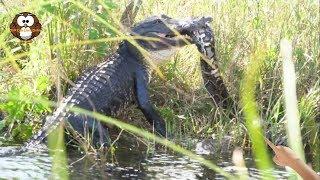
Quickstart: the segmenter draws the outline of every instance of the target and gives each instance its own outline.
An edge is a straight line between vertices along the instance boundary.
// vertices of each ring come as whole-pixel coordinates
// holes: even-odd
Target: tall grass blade
[[[243,106],[246,123],[252,143],[253,151],[256,161],[258,167],[262,172],[263,179],[272,179],[272,175],[265,173],[266,170],[270,170],[272,167],[266,148],[266,145],[264,141],[263,133],[260,121],[261,121],[258,111],[258,106],[255,100],[256,86],[259,75],[259,72],[263,62],[266,55],[264,48],[258,47],[255,51],[251,56],[251,61],[246,70],[245,76],[243,81],[243,85],[241,91],[241,101]]]
[[[290,147],[294,150],[303,161],[305,161],[301,135],[300,120],[299,118],[298,103],[296,92],[296,77],[294,65],[292,58],[292,44],[287,39],[282,39],[280,45],[280,55],[282,59],[283,69],[283,82],[285,102],[286,113],[286,128]]]

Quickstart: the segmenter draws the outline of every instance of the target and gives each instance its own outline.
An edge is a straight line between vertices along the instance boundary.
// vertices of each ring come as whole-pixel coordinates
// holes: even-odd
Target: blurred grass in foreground
[[[221,109],[212,106],[210,98],[203,87],[199,67],[199,55],[194,47],[183,48],[174,58],[159,67],[158,74],[164,74],[160,79],[155,73],[151,83],[150,92],[158,110],[167,122],[169,129],[177,141],[187,136],[194,137],[210,137],[214,132],[221,140],[225,134],[235,137],[233,143],[246,148],[253,145],[256,157],[266,159],[264,145],[259,136],[254,136],[256,132],[271,132],[273,141],[285,135],[285,108],[282,84],[282,67],[278,57],[280,50],[280,40],[284,38],[292,39],[292,56],[295,66],[297,100],[302,131],[303,147],[311,148],[307,155],[317,171],[320,171],[319,133],[320,111],[320,75],[319,1],[312,0],[292,1],[265,0],[257,1],[214,1],[210,0],[190,1],[179,0],[165,1],[150,0],[143,2],[137,21],[142,20],[148,16],[163,13],[176,18],[207,15],[213,17],[212,27],[215,34],[217,52],[220,70],[230,92],[236,101],[241,99],[245,106],[243,110],[236,105],[232,107],[238,110],[239,114],[233,120]],[[83,70],[102,61],[105,56],[113,52],[117,46],[117,42],[123,39],[114,30],[119,30],[118,21],[127,1],[94,0],[78,1],[12,1],[1,1],[0,25],[0,96],[14,96],[19,95],[31,98],[41,96],[58,102],[74,79],[81,74]],[[28,101],[10,100],[0,102],[0,109],[6,113],[5,120],[0,122],[0,135],[4,137],[1,143],[14,143],[24,141],[40,128],[42,117],[51,111],[48,106]],[[43,26],[42,34],[29,44],[23,44],[11,36],[8,27],[15,14],[22,11],[30,11],[37,15]],[[128,108],[122,114],[122,119],[132,118],[140,128],[151,128],[142,119],[142,114],[133,107]],[[250,144],[244,128],[237,123],[242,121],[242,111],[244,112],[250,129],[250,124],[255,122],[251,136],[255,140]],[[242,82],[248,82],[246,87],[253,91],[239,92]],[[254,77],[245,76],[250,69],[254,70]],[[268,168],[270,163],[265,161],[259,168]],[[247,108],[245,101],[249,101]]]
[[[280,57],[282,58],[283,76],[283,81],[284,91],[286,110],[286,127],[289,145],[302,161],[305,162],[305,158],[303,148],[301,134],[300,121],[299,117],[298,104],[296,93],[296,78],[294,65],[292,59],[292,44],[288,40],[284,39],[280,43]]]
[[[68,168],[67,154],[66,151],[64,136],[65,133],[63,124],[61,124],[58,128],[49,135],[48,140],[48,145],[50,156],[53,158],[52,163],[52,179],[62,179],[64,180],[69,179]]]
[[[255,98],[256,90],[256,85],[260,76],[261,66],[263,64],[264,58],[266,55],[265,51],[266,47],[259,47],[251,56],[251,62],[246,69],[246,71],[243,82],[243,86],[241,90],[241,101],[244,111],[245,120],[249,135],[252,142],[253,152],[259,169],[264,170],[264,172],[272,167],[270,159],[266,148],[266,144],[264,141],[264,133],[262,130],[261,120],[259,116],[257,104]],[[262,174],[264,179],[271,179],[272,177],[266,174]]]

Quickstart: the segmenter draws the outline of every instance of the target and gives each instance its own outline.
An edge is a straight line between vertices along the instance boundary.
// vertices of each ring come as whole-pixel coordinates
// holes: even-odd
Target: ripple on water
[[[95,161],[87,163],[84,159],[70,166],[69,171],[71,179],[102,179],[106,178],[115,179],[189,179],[224,179],[222,176],[217,174],[213,171],[203,166],[199,163],[186,157],[178,155],[174,155],[165,153],[161,154],[156,154],[151,157],[142,156],[137,158],[137,154],[126,151],[117,155],[124,157],[115,164],[109,163],[102,165],[98,165]],[[37,152],[35,153],[25,153],[20,156],[0,157],[0,179],[46,179],[50,178],[51,172],[51,168],[52,158],[45,152]],[[232,173],[236,173],[236,169],[228,158],[224,158],[216,153],[215,158],[211,156],[213,162],[228,172]],[[254,168],[254,164],[252,158],[246,158],[245,160],[248,167],[248,172],[250,176],[250,179],[261,179],[261,172]],[[265,172],[273,175],[278,179],[287,179],[289,175],[287,172],[280,169],[276,169]],[[81,158],[76,156],[77,157],[69,157],[69,160],[73,162]],[[141,150],[139,154],[143,154]],[[68,154],[72,156],[74,154]]]
[[[147,177],[151,178],[160,179],[198,179],[198,178],[203,176],[203,172],[202,174],[203,169],[199,163],[192,161],[188,158],[184,157],[179,157],[166,154],[158,154],[153,157],[146,159],[146,163],[144,164],[147,176]]]
[[[25,154],[17,156],[1,157],[0,158],[0,178],[9,179],[46,179],[50,176],[51,170],[51,158],[48,154],[42,153],[40,154]]]

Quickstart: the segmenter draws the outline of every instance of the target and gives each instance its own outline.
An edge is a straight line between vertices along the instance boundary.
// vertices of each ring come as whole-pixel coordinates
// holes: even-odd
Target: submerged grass
[[[320,172],[319,132],[320,112],[320,75],[319,2],[306,0],[280,1],[275,0],[247,1],[214,1],[210,0],[192,1],[177,0],[167,1],[150,0],[144,1],[138,14],[137,22],[149,16],[162,13],[177,18],[193,16],[213,16],[212,26],[215,36],[219,67],[231,95],[237,102],[241,100],[241,104],[229,108],[237,110],[236,118],[231,119],[227,111],[214,107],[203,86],[199,66],[199,54],[195,47],[190,46],[182,49],[175,57],[160,66],[155,66],[156,72],[150,86],[150,93],[157,108],[167,122],[169,131],[178,140],[186,136],[197,137],[209,137],[213,134],[222,139],[226,135],[231,135],[234,139],[234,143],[245,148],[251,146],[245,129],[239,122],[243,122],[243,113],[256,157],[260,159],[258,166],[263,169],[270,167],[270,161],[265,150],[265,145],[258,134],[270,133],[273,141],[286,134],[285,127],[286,115],[282,82],[282,67],[278,55],[280,51],[280,40],[284,38],[292,39],[292,60],[295,65],[297,102],[301,125],[303,147],[311,148],[307,160]],[[53,0],[49,1],[7,1],[1,1],[0,10],[0,33],[0,95],[12,97],[21,96],[32,98],[41,96],[58,102],[75,78],[81,74],[83,70],[102,61],[105,56],[113,52],[117,46],[117,42],[126,38],[119,26],[119,20],[127,0],[116,1],[106,0],[66,1]],[[1,138],[1,143],[13,143],[25,141],[40,127],[42,117],[52,111],[47,104],[16,100],[1,101],[0,109],[5,113],[5,120],[0,122]],[[24,44],[11,36],[8,27],[15,14],[23,11],[30,11],[37,15],[43,26],[41,34],[32,43]],[[130,107],[123,114],[125,120],[129,116],[140,128],[151,128],[143,122],[141,113]]]

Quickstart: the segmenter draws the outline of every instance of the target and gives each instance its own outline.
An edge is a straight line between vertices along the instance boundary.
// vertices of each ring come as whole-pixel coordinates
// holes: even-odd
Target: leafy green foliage
[[[18,124],[12,131],[12,136],[15,141],[20,142],[24,142],[28,140],[32,136],[32,132],[33,128],[31,125],[22,124]]]
[[[0,133],[2,129],[5,128],[5,122],[4,121],[0,121]]]
[[[50,111],[50,109],[48,105],[40,103],[34,103],[31,99],[35,97],[40,93],[41,94],[46,92],[48,88],[48,78],[46,77],[40,76],[35,83],[35,87],[36,93],[32,91],[34,90],[27,85],[23,85],[20,87],[12,87],[10,91],[8,92],[7,96],[7,100],[0,104],[0,110],[5,112],[6,116],[4,120],[5,121],[1,121],[2,125],[2,129],[7,126],[8,127],[13,127],[12,131],[9,132],[14,141],[23,142],[27,140],[32,134],[32,130],[37,129],[39,125],[34,126],[34,120],[27,118],[40,118],[44,114]],[[19,98],[29,97],[30,99],[29,101],[21,100]]]

